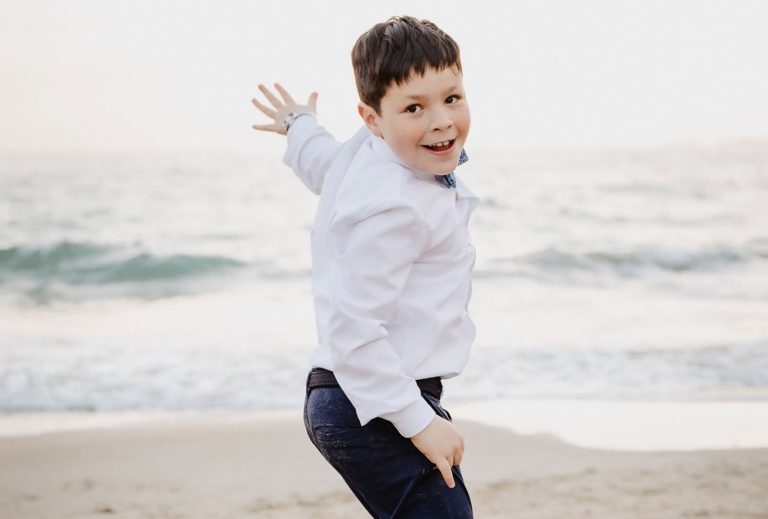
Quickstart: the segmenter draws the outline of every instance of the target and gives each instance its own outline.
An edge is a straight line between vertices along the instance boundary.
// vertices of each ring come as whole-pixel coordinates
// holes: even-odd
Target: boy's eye
[[[413,104],[414,105],[409,105],[405,110],[411,113],[416,113],[415,109],[419,107],[419,105]]]
[[[452,98],[456,100],[451,103],[454,103],[458,101],[460,99],[459,96],[454,95],[450,95],[446,100],[447,101],[451,99]]]

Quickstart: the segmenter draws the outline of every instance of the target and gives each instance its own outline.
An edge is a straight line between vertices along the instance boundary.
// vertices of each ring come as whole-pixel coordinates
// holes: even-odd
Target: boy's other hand
[[[463,435],[453,423],[435,414],[435,417],[426,428],[411,438],[414,445],[433,463],[437,466],[449,488],[454,488],[455,484],[451,467],[460,464],[464,450],[464,440]]]
[[[278,99],[273,93],[261,83],[258,87],[274,108],[271,108],[259,102],[256,98],[252,99],[252,103],[261,111],[266,115],[274,120],[273,124],[252,125],[252,129],[275,132],[283,135],[286,133],[283,127],[283,119],[290,113],[307,112],[311,112],[316,115],[317,111],[316,107],[318,92],[313,92],[310,96],[307,105],[302,105],[295,102],[291,96],[279,83],[275,83],[275,88],[280,94],[283,100]]]

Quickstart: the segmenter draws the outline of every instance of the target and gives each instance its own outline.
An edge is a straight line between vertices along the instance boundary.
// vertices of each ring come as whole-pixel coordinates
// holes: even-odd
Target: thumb
[[[317,113],[317,102],[318,94],[317,92],[313,92],[310,96],[308,103],[313,112]]]
[[[437,465],[437,467],[440,471],[446,483],[449,488],[454,488],[455,484],[452,471],[451,466],[447,459],[443,459]]]

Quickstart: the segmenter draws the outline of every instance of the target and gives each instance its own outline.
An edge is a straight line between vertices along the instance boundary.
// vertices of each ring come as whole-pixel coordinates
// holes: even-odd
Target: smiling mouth
[[[425,148],[431,152],[439,154],[446,153],[452,150],[456,139],[452,139],[450,140],[442,141],[435,143],[431,145],[421,145]]]

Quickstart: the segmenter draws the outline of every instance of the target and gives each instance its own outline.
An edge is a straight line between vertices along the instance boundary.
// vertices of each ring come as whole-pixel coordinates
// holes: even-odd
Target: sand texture
[[[309,442],[300,419],[266,419],[256,417],[247,421],[205,420],[124,425],[118,427],[44,434],[36,436],[0,438],[0,516],[4,519],[121,517],[126,518],[365,518],[367,514],[341,480]],[[591,450],[573,447],[547,435],[518,435],[507,430],[456,419],[456,423],[465,434],[466,448],[462,469],[469,488],[477,518],[655,518],[768,518],[768,449],[713,450],[647,453]]]

